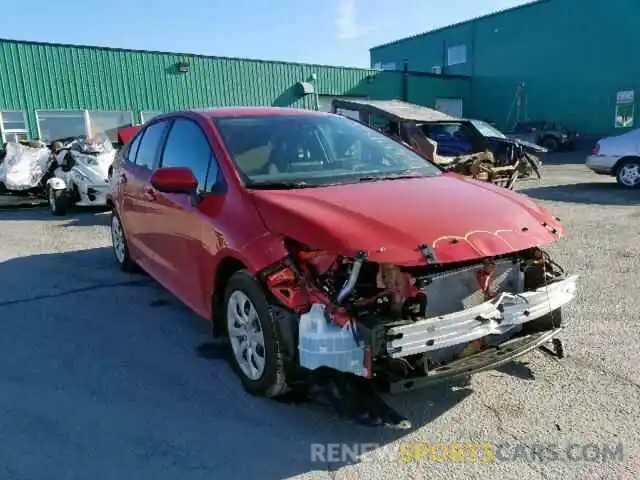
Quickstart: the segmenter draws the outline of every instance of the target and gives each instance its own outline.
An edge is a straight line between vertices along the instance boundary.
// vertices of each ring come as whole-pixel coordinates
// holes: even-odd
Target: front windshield
[[[488,137],[503,138],[507,138],[503,133],[494,127],[487,123],[483,121],[477,120],[471,120],[471,122],[480,132],[483,136]]]
[[[319,186],[340,183],[353,183],[361,181],[372,181],[404,177],[422,177],[439,175],[441,171],[435,166],[409,149],[379,133],[354,121],[340,116],[300,115],[275,115],[271,116],[236,117],[222,118],[215,121],[234,163],[248,187],[291,186]]]

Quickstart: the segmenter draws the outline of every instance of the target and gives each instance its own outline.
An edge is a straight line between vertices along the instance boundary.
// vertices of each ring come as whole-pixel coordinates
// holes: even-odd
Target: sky
[[[66,0],[66,4],[47,0],[22,0],[3,5],[0,38],[164,51],[370,68],[369,48],[378,45],[499,10],[527,3],[531,0],[280,0]]]

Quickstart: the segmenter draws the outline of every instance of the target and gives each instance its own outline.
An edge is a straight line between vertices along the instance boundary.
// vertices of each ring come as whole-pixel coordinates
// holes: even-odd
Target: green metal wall
[[[527,106],[521,110],[531,119],[554,120],[588,134],[599,135],[621,133],[627,130],[614,128],[616,92],[635,89],[635,126],[640,125],[638,115],[640,91],[640,37],[637,33],[637,22],[640,17],[640,2],[636,0],[616,0],[608,2],[593,0],[543,0],[534,3],[370,50],[372,63],[408,60],[411,70],[429,71],[433,65],[444,65],[446,47],[466,43],[468,62],[445,69],[446,73],[472,75],[469,111],[471,115],[495,121],[503,128],[508,128],[507,121],[512,107],[511,120],[515,119],[516,110],[513,106],[519,82],[524,82],[523,99]]]
[[[402,72],[377,72],[373,70],[189,55],[35,43],[0,40],[0,109],[26,110],[32,136],[37,132],[35,110],[77,109],[100,110],[125,110],[134,112],[135,121],[139,120],[141,111],[167,111],[184,108],[247,105],[295,106],[315,109],[315,96],[299,97],[293,86],[299,81],[309,81],[312,74],[316,74],[315,87],[320,95],[354,95],[380,99],[402,98]],[[411,75],[409,81],[409,100],[428,105],[441,95],[466,97],[469,92],[469,79],[451,78],[437,78]],[[190,68],[188,73],[178,73],[177,63],[181,61],[189,61]]]

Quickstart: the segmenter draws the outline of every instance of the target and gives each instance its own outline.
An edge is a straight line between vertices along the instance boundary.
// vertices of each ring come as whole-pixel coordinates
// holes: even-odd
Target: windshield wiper
[[[263,182],[249,183],[246,188],[255,189],[261,189],[270,190],[285,189],[308,188],[314,186],[302,181],[272,181],[268,182]]]
[[[368,175],[357,178],[359,182],[365,182],[383,180],[392,180],[399,179],[418,178],[426,176],[421,173],[409,171],[400,172],[387,174],[373,175]]]

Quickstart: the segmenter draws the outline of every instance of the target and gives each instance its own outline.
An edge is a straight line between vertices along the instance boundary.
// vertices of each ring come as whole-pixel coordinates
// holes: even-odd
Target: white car
[[[591,155],[586,158],[586,166],[596,173],[601,174],[615,176],[620,185],[627,188],[640,188],[640,128],[618,136],[604,138],[599,140]]]
[[[109,139],[103,139],[99,141],[93,141],[78,139],[58,150],[55,154],[58,165],[54,172],[54,176],[47,181],[47,190],[49,206],[53,215],[64,215],[70,206],[86,206],[107,207],[107,195],[110,190],[110,184],[111,168],[116,154],[116,150]]]

